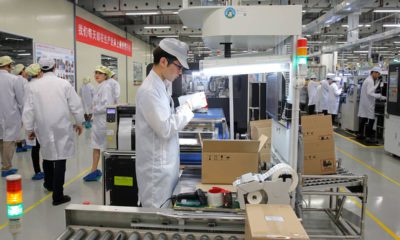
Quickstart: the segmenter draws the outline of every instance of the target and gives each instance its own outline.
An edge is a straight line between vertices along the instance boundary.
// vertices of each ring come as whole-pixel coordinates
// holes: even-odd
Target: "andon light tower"
[[[13,174],[15,175],[10,175],[6,177],[7,185],[7,216],[9,220],[9,228],[10,232],[13,236],[13,239],[16,239],[16,236],[19,231],[21,227],[21,219],[24,213],[23,202],[22,184],[21,175],[17,174]]]

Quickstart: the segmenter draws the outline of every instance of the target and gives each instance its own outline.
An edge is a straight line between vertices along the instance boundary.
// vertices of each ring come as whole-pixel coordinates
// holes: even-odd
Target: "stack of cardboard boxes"
[[[252,140],[256,140],[259,139],[261,135],[265,135],[268,139],[268,140],[261,150],[260,153],[260,160],[267,163],[271,161],[271,134],[272,120],[270,119],[266,120],[251,121],[250,124],[250,135]]]
[[[302,116],[301,119],[304,147],[304,174],[309,175],[332,174],[336,173],[336,166],[335,147],[333,135],[332,121],[330,115],[311,115],[309,116]]]

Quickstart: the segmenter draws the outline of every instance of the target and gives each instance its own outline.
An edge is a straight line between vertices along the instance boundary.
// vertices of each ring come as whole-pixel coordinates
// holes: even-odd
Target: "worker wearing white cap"
[[[17,76],[10,73],[12,70],[14,61],[8,56],[2,56],[0,59],[0,147],[2,178],[17,172],[18,169],[12,168],[12,160],[14,155],[16,144],[16,140],[18,140],[21,126],[21,116],[23,104],[24,86],[22,82],[18,80]]]
[[[378,80],[382,71],[380,67],[373,67],[371,70],[370,76],[367,77],[362,84],[360,98],[360,102],[358,114],[359,120],[359,131],[357,137],[357,139],[361,140],[365,139],[366,143],[377,143],[373,136],[373,127],[375,120],[375,100],[377,99],[386,100],[386,97],[380,94],[375,92],[381,81],[375,81]]]
[[[315,114],[315,110],[318,97],[317,94],[317,89],[320,84],[317,82],[317,78],[315,74],[313,74],[312,76],[311,74],[310,80],[309,80],[307,85],[308,99],[308,114]]]
[[[173,101],[167,91],[170,82],[172,82],[182,74],[182,68],[189,68],[187,61],[188,46],[184,43],[176,39],[166,38],[161,41],[159,45],[153,52],[154,60],[152,70],[143,82],[137,92],[136,100],[136,174],[138,183],[139,195],[139,199],[143,207],[158,207],[168,206],[167,202],[170,198],[178,180],[179,170],[179,149],[178,132],[184,128],[194,115],[191,111],[206,106],[205,95],[203,99],[197,95],[175,109]]]
[[[41,154],[43,158],[44,182],[44,187],[53,192],[52,196],[53,200],[53,205],[59,205],[70,201],[71,199],[68,195],[64,195],[63,187],[65,179],[66,163],[66,159],[73,157],[75,154],[75,141],[74,130],[80,135],[83,130],[82,126],[83,118],[83,108],[79,97],[75,90],[68,81],[57,77],[54,72],[55,68],[55,63],[54,59],[42,57],[39,62],[43,75],[41,79],[37,81],[33,81],[27,85],[23,116],[23,122],[29,138],[31,140],[37,137],[41,145]],[[74,118],[74,126],[71,120],[71,114]]]
[[[91,124],[93,111],[93,100],[95,93],[95,89],[91,83],[91,79],[89,77],[85,77],[84,79],[83,77],[83,84],[79,90],[79,94],[81,98],[84,110],[85,126],[87,129],[91,128]]]
[[[341,78],[337,76],[335,78],[334,76],[329,87],[328,104],[329,102],[328,109],[328,113],[331,114],[332,118],[332,122],[333,124],[335,120],[338,113],[340,98],[340,96],[342,92],[342,88],[340,85]]]
[[[113,94],[114,102],[114,104],[118,104],[120,95],[120,85],[118,81],[117,80],[117,76],[115,72],[110,70],[109,70],[107,74],[107,75],[109,79],[107,80],[108,82],[111,86]]]

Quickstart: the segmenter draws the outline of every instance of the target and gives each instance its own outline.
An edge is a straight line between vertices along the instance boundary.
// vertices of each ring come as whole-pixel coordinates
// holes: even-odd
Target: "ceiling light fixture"
[[[16,55],[21,56],[29,56],[32,54],[30,53],[19,53]]]
[[[172,27],[170,26],[168,26],[164,25],[166,26],[161,25],[157,26],[155,25],[153,26],[145,26],[144,29],[168,29]]]
[[[125,13],[125,15],[130,16],[134,16],[149,15],[157,15],[161,13],[157,11],[153,11],[151,12],[129,12]]]
[[[5,40],[9,40],[20,41],[24,41],[24,39],[18,38],[6,37]]]
[[[400,11],[399,9],[377,9],[372,12],[381,13],[399,13]]]
[[[177,35],[160,35],[155,37],[159,38],[176,38],[180,36]]]
[[[383,27],[400,27],[400,24],[383,24]]]

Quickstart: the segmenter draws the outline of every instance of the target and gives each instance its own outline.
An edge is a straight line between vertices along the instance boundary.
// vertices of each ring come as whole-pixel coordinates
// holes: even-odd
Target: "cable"
[[[159,208],[162,208],[164,205],[165,204],[170,200],[174,198],[173,197],[169,197],[171,198],[166,199],[164,203],[161,204]]]

